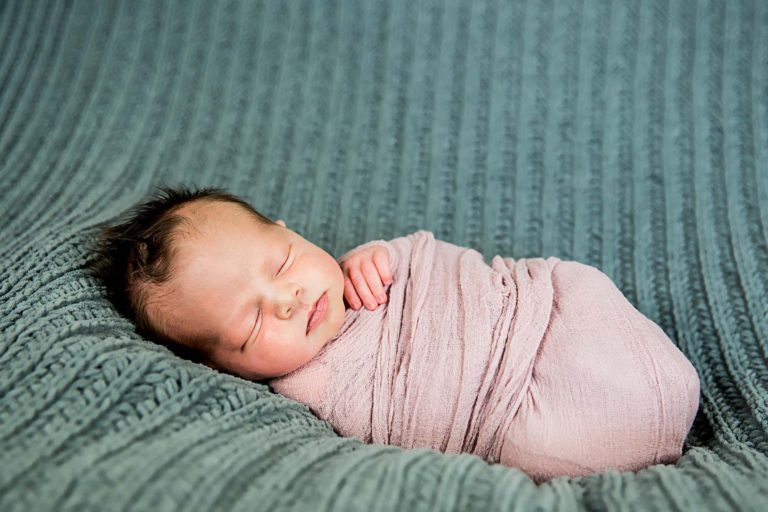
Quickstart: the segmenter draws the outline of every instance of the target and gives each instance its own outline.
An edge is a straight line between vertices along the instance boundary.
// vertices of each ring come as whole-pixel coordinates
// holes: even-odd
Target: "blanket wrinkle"
[[[658,326],[635,309],[604,273],[594,267],[556,257],[517,259],[494,256],[488,265],[478,251],[435,239],[431,232],[423,230],[388,241],[375,240],[354,248],[338,259],[340,263],[361,250],[378,244],[388,250],[394,280],[388,288],[389,301],[373,311],[348,309],[339,332],[310,363],[268,383],[277,392],[308,405],[317,416],[329,422],[340,435],[358,438],[365,443],[430,448],[447,453],[472,453],[488,461],[521,468],[538,482],[561,475],[580,476],[604,469],[635,470],[658,462],[674,462],[681,454],[682,444],[698,406],[698,377],[692,365]]]

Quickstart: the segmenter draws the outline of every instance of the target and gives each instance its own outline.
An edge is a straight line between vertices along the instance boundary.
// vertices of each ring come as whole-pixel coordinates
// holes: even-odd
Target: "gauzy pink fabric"
[[[516,260],[495,255],[489,267],[480,252],[435,239],[431,232],[421,231],[389,241],[377,240],[358,246],[339,258],[339,262],[375,243],[388,248],[394,279],[388,290],[389,301],[373,311],[348,309],[341,329],[313,360],[287,375],[267,381],[276,392],[307,405],[320,418],[328,421],[340,435],[356,437],[367,443],[394,445],[406,448],[426,447],[449,453],[473,453],[486,460],[522,469],[538,482],[557,476],[581,476],[607,469],[636,470],[652,464],[676,462],[699,405],[699,379],[693,366],[658,326],[637,310],[604,273],[594,267],[553,257]]]

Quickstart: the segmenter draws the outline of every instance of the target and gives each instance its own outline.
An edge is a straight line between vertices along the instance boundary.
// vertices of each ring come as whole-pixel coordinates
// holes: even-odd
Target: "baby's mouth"
[[[319,321],[314,323],[315,325],[311,325],[313,317],[318,310],[319,305],[323,298],[327,292],[323,292],[317,300],[312,306],[307,317],[307,323],[306,334],[308,334],[311,328],[314,328]],[[324,316],[325,311],[320,311],[319,317]]]
[[[312,317],[315,312],[317,308],[317,303],[319,302],[319,298],[311,307],[307,317],[307,322],[306,326],[307,332],[309,331],[309,327]]]

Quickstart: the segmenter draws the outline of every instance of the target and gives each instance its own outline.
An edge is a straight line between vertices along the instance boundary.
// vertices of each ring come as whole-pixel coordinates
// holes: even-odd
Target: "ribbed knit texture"
[[[534,509],[761,510],[768,501],[768,8],[765,1],[548,2],[274,1],[257,2],[157,1],[104,2],[4,0],[0,8],[0,510],[530,510]],[[692,362],[701,377],[701,408],[679,463],[632,473],[614,472],[537,486],[521,472],[471,456],[368,445],[338,436],[304,406],[269,392],[268,388],[185,361],[142,339],[110,306],[102,290],[82,269],[98,223],[114,219],[159,183],[225,187],[336,256],[370,239],[391,239],[423,228],[452,243],[514,258],[558,256],[600,267],[640,311],[659,324]]]

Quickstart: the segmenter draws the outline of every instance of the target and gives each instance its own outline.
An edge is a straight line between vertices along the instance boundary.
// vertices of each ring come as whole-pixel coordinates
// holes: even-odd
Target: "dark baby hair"
[[[95,257],[87,263],[86,270],[106,287],[107,297],[118,312],[132,321],[140,335],[165,346],[179,356],[199,362],[203,361],[207,340],[196,340],[194,346],[182,344],[170,336],[166,326],[152,321],[149,310],[152,305],[149,290],[149,286],[166,284],[174,274],[175,240],[190,231],[189,218],[176,213],[181,207],[194,201],[221,201],[234,203],[243,207],[264,225],[276,225],[274,221],[258,212],[246,202],[220,188],[206,187],[195,190],[182,186],[171,187],[159,186],[142,202],[133,207],[125,216],[122,223],[112,226],[104,224],[100,226],[98,236],[92,248]]]

